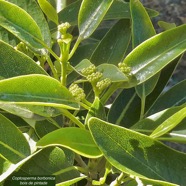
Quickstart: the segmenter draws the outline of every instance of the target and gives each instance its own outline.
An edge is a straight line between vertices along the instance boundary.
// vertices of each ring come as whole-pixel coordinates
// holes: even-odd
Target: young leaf
[[[28,143],[23,135],[12,122],[2,115],[0,113],[0,132],[1,130],[0,137],[0,154],[2,155],[8,160],[13,163],[17,163],[23,159],[30,155],[30,148]]]
[[[113,0],[93,0],[95,1],[89,0],[83,0],[83,1],[80,8],[78,16],[78,23],[80,35],[79,37],[82,39],[85,39],[89,37],[94,31],[98,26],[103,19],[103,18],[111,5],[113,2]]]
[[[107,160],[115,167],[121,171],[131,175],[136,176],[140,178],[145,178],[149,179],[160,180],[173,183],[180,185],[184,185],[186,181],[186,170],[185,172],[186,155],[182,153],[175,151],[161,143],[145,135],[135,132],[131,130],[114,125],[108,123],[104,121],[100,120],[96,118],[91,118],[89,121],[89,128],[93,137],[99,148],[103,153]]]
[[[38,0],[38,2],[42,10],[49,19],[55,23],[56,23],[57,26],[58,24],[58,16],[56,11],[52,5],[46,0]]]
[[[17,51],[12,47],[4,42],[0,40],[0,80],[3,79],[4,79],[17,76],[31,74],[43,74],[47,75],[47,73],[39,66],[35,63],[36,62],[24,54],[18,51]]]
[[[59,81],[58,81],[53,78],[43,75],[27,75],[23,76],[20,76],[3,80],[0,81],[0,102],[8,104],[7,103],[15,105],[15,104],[26,105],[32,107],[35,105],[38,106],[57,107],[71,109],[76,109],[79,107],[78,105],[74,100],[71,94],[66,87],[62,86]],[[41,111],[45,112],[46,111],[42,108],[38,107],[40,113]],[[37,110],[37,107],[35,107],[35,110]]]
[[[166,31],[155,36],[147,40],[134,49],[129,55],[125,58],[124,63],[131,68],[131,72],[138,82],[138,84],[142,83],[157,73],[161,70],[168,64],[181,54],[186,50],[186,25],[183,25],[167,31]],[[144,55],[144,53],[148,53],[148,55]]]
[[[186,116],[186,108],[185,108],[181,109],[181,110],[177,112],[166,120],[154,130],[150,136],[154,138],[160,137],[161,136],[165,134],[171,130],[179,124]]]
[[[105,63],[102,64],[97,67],[97,70],[101,72],[102,74],[103,72],[103,75],[101,79],[108,78],[113,82],[124,82],[128,81],[128,77],[123,73],[120,71],[118,67],[112,64],[103,64]]]
[[[76,153],[89,158],[96,158],[101,156],[102,154],[97,147],[92,138],[88,130],[72,127],[69,128],[65,128],[59,129],[50,133],[46,135],[37,142],[37,145],[39,148],[48,146],[52,146],[56,145],[65,147],[72,150],[72,151],[76,152]]]
[[[103,63],[107,63],[116,65],[120,62],[122,61],[129,44],[131,36],[130,25],[130,24],[129,20],[124,20],[126,19],[118,21],[112,28],[111,28],[100,42],[96,48],[90,59],[91,62],[97,66]]]
[[[36,23],[33,19],[27,12],[15,5],[6,1],[0,1],[0,26],[4,27],[6,29],[17,37],[24,42],[30,46],[34,47],[35,48],[42,48],[43,46],[37,41],[41,41],[43,40],[40,29]]]

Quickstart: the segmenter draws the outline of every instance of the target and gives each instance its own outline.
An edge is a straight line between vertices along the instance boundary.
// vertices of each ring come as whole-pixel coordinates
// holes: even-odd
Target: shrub
[[[163,142],[171,142],[186,143],[186,137],[185,118],[186,114],[185,99],[186,81],[184,80],[167,90],[165,88],[186,48],[186,25],[177,26],[163,22],[160,24],[165,30],[157,34],[151,22],[151,18],[159,14],[155,11],[144,7],[139,0],[131,0],[127,2],[119,0],[78,0],[68,3],[57,12],[54,1],[36,0],[9,0],[5,1],[1,0],[0,5],[0,124],[0,179],[1,185],[11,185],[13,176],[18,175],[30,176],[35,175],[55,175],[57,185],[110,185],[115,186],[124,184],[129,186],[142,185],[184,185],[186,181],[186,155],[167,146]]]

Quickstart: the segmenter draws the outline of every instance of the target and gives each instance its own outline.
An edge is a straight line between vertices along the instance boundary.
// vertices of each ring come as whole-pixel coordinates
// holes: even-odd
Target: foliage
[[[162,21],[160,25],[166,29],[157,35],[150,18],[159,15],[156,11],[144,7],[139,0],[131,0],[127,2],[120,0],[81,0],[67,1],[25,0],[0,0],[0,185],[6,185],[13,175],[56,175],[56,185],[110,185],[115,186],[124,184],[129,186],[144,185],[156,185],[163,186],[184,185],[186,181],[186,154],[167,146],[163,142],[167,141],[171,142],[186,143],[186,101],[186,79],[165,91],[165,88],[186,48],[186,25],[176,26]],[[60,9],[58,2],[64,2]]]

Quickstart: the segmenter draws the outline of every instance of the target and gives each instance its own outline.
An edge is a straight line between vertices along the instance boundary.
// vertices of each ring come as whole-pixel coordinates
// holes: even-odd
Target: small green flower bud
[[[76,84],[71,84],[69,88],[69,90],[74,98],[75,98],[76,101],[80,101],[86,98],[84,97],[86,96],[83,89],[81,88]]]
[[[100,72],[95,72],[87,76],[87,80],[92,83],[97,83],[95,82],[99,81],[99,79],[104,75]]]
[[[62,24],[58,26],[58,31],[63,35],[65,35],[68,29],[68,27],[69,29],[71,25],[67,22],[63,23]]]
[[[90,75],[96,71],[96,69],[95,65],[92,64],[86,68],[83,68],[81,71],[81,73],[85,76],[86,76]]]
[[[111,80],[108,78],[106,78],[102,80],[98,82],[97,82],[96,86],[99,91],[101,91],[108,87],[111,83]]]
[[[119,63],[118,66],[119,68],[124,74],[129,75],[130,75],[131,71],[131,68],[129,67],[124,63]]]

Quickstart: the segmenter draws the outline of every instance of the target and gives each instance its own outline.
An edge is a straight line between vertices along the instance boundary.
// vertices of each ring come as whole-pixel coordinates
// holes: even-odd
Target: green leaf
[[[83,1],[80,8],[78,16],[78,24],[80,35],[79,37],[82,39],[85,39],[89,37],[94,31],[98,26],[103,19],[103,18],[111,5],[113,2],[113,0],[93,0],[95,1],[89,0],[83,0]]]
[[[129,3],[123,2],[124,1],[115,0],[112,4],[111,6],[107,12],[103,19],[105,20],[116,19],[126,19],[124,18],[130,19],[130,12]],[[77,25],[77,21],[78,13],[80,8],[81,2],[81,0],[78,0],[73,3],[72,3],[66,7],[61,11],[60,11],[58,15],[60,22],[68,22],[72,25]],[[146,9],[149,15],[149,16],[154,17],[158,15],[159,14],[158,12],[147,8],[148,9]]]
[[[166,120],[154,130],[150,136],[154,138],[160,137],[161,136],[165,134],[171,130],[179,124],[186,116],[186,108],[185,108],[181,109],[181,110],[177,112]]]
[[[174,23],[170,23],[162,21],[158,21],[158,25],[164,30],[168,30],[176,27],[176,24]]]
[[[149,16],[146,11],[142,4],[139,0],[131,0],[130,3],[130,8],[132,23],[132,40],[133,48],[134,48],[140,44],[147,39],[155,35],[156,33]]]
[[[128,77],[123,73],[120,71],[118,67],[112,64],[102,64],[97,67],[98,72],[99,70],[103,75],[101,79],[108,78],[113,82],[123,82],[128,81]]]
[[[23,135],[12,122],[2,115],[0,113],[0,132],[1,130],[0,137],[0,154],[2,155],[8,160],[13,163],[17,163],[23,159],[30,155],[30,148],[28,143]]]
[[[183,25],[167,31],[166,31],[155,36],[147,40],[134,49],[129,55],[125,58],[124,63],[131,68],[131,72],[138,82],[138,84],[142,83],[147,80],[151,77],[156,74],[172,61],[186,50],[186,25]]]
[[[132,0],[131,2],[130,0],[130,6],[132,22],[132,39],[133,49],[147,39],[155,35],[156,33],[149,16],[146,11],[142,4],[138,0],[136,1]],[[157,76],[154,76],[142,84],[137,86],[136,89],[136,91],[138,95],[141,99],[142,101],[141,105],[145,104],[145,100],[146,96],[150,94],[153,90],[155,87],[159,77],[159,74],[155,75]]]
[[[43,75],[26,75],[24,76],[20,76],[3,80],[0,81],[0,103],[4,104],[2,103],[10,104],[9,107],[12,103],[13,106],[19,104],[24,106],[26,105],[33,109],[35,108],[36,111],[41,112],[45,112],[44,108],[42,107],[33,107],[36,106],[41,106],[52,107],[61,108],[74,109],[78,109],[78,105],[74,100],[72,96],[66,87],[62,86],[59,81],[58,81],[53,78]],[[51,115],[53,111],[51,110]]]
[[[37,121],[35,124],[35,130],[37,134],[40,138],[49,133],[55,130],[59,129],[59,126],[54,125],[53,123],[47,120],[42,120],[44,121]]]
[[[101,156],[102,154],[97,147],[94,142],[89,132],[89,131],[83,129],[72,127],[68,128],[65,128],[59,129],[50,133],[46,135],[37,142],[37,146],[41,148],[48,146],[52,146],[57,145],[65,147],[72,150],[72,151],[76,152],[76,153],[89,158],[96,158]]]
[[[129,127],[131,126],[139,120],[140,114],[140,98],[138,97],[134,88],[130,89],[127,89],[122,91],[115,100],[112,105],[109,111],[108,116],[108,121],[117,125],[126,126],[124,127]]]
[[[33,19],[27,12],[15,5],[11,3],[4,1],[0,1],[0,26],[4,27],[6,29],[17,37],[28,45],[33,47],[36,48],[42,48],[42,45],[37,41],[41,41],[43,40],[42,35],[40,29],[36,23]]]
[[[36,62],[24,54],[20,52],[15,50],[14,48],[0,40],[0,80],[3,79],[4,79],[17,76],[31,74],[43,74],[47,75],[47,74],[40,66],[35,63]]]
[[[149,179],[160,180],[173,183],[180,185],[184,185],[186,181],[186,170],[185,172],[186,155],[173,150],[161,143],[145,135],[132,131],[128,129],[113,125],[103,121],[96,118],[91,118],[89,121],[89,128],[94,139],[100,149],[103,153],[107,160],[115,167],[121,171],[134,176],[145,179],[145,178]]]
[[[115,64],[116,65],[120,62],[122,61],[129,44],[130,40],[131,33],[130,32],[130,24],[129,20],[120,20],[111,28],[100,42],[96,48],[90,59],[91,62],[97,66],[103,63]]]
[[[0,154],[0,175],[1,175],[5,172],[6,172],[9,167],[11,166],[11,162],[10,162]],[[1,179],[0,182],[1,184]]]
[[[56,11],[52,5],[46,0],[38,0],[39,6],[40,6],[42,10],[49,19],[55,23],[56,23],[57,26],[58,24],[58,16]]]
[[[48,24],[43,13],[40,8],[38,4],[35,0],[18,0],[20,1],[14,0],[7,0],[10,2],[18,6],[26,11],[34,20],[37,24],[40,29],[42,36],[42,37],[44,41],[47,45],[49,48],[51,45],[51,35]],[[38,52],[38,50],[35,49],[33,50]],[[40,51],[43,52],[43,51],[44,50]]]
[[[104,19],[108,20],[113,19],[121,19],[125,18],[129,19],[131,18],[130,9],[129,3],[124,1],[116,0],[115,0],[105,16]],[[157,11],[150,9],[146,8],[147,11],[150,17],[154,17],[158,15],[159,13]]]
[[[181,57],[179,57],[175,59],[163,69],[161,71],[160,76],[155,88],[154,89],[152,93],[148,95],[146,99],[146,103],[145,105],[146,111],[151,107],[154,102],[162,92],[166,86],[168,82],[174,71],[179,63],[181,59]]]
[[[178,106],[184,104],[186,99],[185,91],[184,91],[186,88],[186,80],[184,80],[174,86],[166,92],[161,95],[152,106],[147,113],[147,115],[151,115],[167,108],[173,107],[174,106]]]

